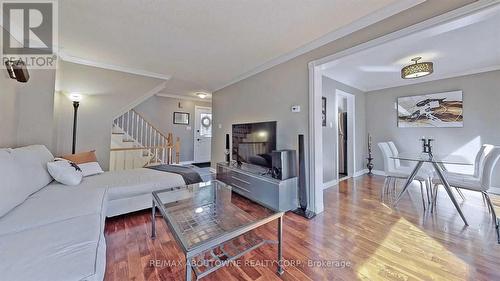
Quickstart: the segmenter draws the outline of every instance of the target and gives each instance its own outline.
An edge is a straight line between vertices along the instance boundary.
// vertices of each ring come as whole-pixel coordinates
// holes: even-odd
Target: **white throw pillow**
[[[98,162],[90,162],[86,163],[78,164],[78,165],[82,171],[84,177],[100,174],[104,172]]]
[[[65,160],[58,160],[56,161],[47,163],[47,167],[50,174],[55,180],[65,185],[78,185],[82,180],[83,174],[81,169],[75,164],[69,161]]]

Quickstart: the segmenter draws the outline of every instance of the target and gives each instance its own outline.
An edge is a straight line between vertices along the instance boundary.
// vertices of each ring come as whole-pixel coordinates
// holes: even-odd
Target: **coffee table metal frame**
[[[172,224],[172,218],[165,209],[161,199],[157,194],[180,189],[178,188],[170,188],[152,192],[152,233],[151,235],[152,239],[156,239],[156,209],[158,209],[168,226],[178,244],[184,252],[186,265],[186,279],[184,280],[190,281],[192,276],[193,269],[194,269],[192,264],[193,258],[207,251],[215,248],[233,239],[251,231],[263,225],[276,220],[278,221],[277,241],[267,240],[263,240],[263,242],[243,251],[237,255],[230,258],[227,262],[238,258],[250,251],[257,248],[266,243],[278,243],[278,251],[277,256],[278,260],[277,267],[277,274],[281,276],[284,272],[282,264],[283,264],[282,249],[283,218],[284,214],[283,212],[278,212],[259,220],[247,224],[229,231],[206,241],[198,245],[191,249],[187,249],[180,238],[181,234],[176,232],[175,228]],[[195,269],[196,280],[197,280],[224,266],[223,264],[201,273]]]

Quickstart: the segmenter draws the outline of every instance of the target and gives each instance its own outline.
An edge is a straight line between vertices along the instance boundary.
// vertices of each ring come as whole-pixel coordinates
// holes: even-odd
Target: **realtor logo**
[[[56,17],[57,15],[56,2],[52,1],[38,1],[2,1],[1,6],[2,23],[4,30],[2,36],[2,49],[3,61],[10,60],[23,60],[27,66],[36,67],[53,67],[53,63],[56,57],[53,55],[56,44],[57,32],[57,24]]]

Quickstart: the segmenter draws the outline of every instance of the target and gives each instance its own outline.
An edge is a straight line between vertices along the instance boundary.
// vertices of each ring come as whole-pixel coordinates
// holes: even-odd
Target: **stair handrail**
[[[110,151],[127,151],[140,150],[157,149],[168,148],[172,148],[173,146],[166,145],[164,146],[149,146],[139,147],[121,148],[111,148]]]

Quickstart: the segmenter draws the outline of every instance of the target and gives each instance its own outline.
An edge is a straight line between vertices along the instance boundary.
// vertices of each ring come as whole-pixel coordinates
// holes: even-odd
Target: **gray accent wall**
[[[164,134],[173,133],[174,139],[180,136],[181,145],[180,161],[194,161],[194,156],[193,152],[194,148],[194,132],[195,128],[194,124],[195,112],[195,106],[211,107],[212,106],[211,102],[207,102],[181,99],[159,96],[153,96],[136,107],[134,109],[150,122]],[[173,124],[173,112],[186,112],[190,114],[190,124],[188,125]],[[181,104],[181,108],[179,108],[179,103]]]
[[[373,137],[375,170],[383,170],[383,161],[379,150],[376,144],[383,141],[393,140],[401,151],[416,152],[421,152],[420,136],[433,136],[436,140],[434,147],[435,153],[449,154],[455,152],[466,155],[473,161],[475,154],[481,144],[488,143],[500,146],[500,71],[493,71],[484,73],[453,78],[381,90],[366,93],[366,110],[367,130]],[[464,105],[464,128],[397,128],[396,107],[397,97],[445,92],[462,89]],[[500,187],[500,165],[496,166],[496,176],[493,183],[494,187]]]
[[[55,147],[53,130],[54,112],[54,98],[55,70],[29,70],[30,78],[27,83],[20,83],[15,80],[9,78],[4,67],[0,79],[0,147],[15,147],[34,144],[43,144],[53,151]]]
[[[362,91],[344,84],[323,75],[322,86],[323,96],[327,98],[327,126],[322,128],[323,136],[323,182],[326,183],[337,179],[336,171],[337,163],[335,163],[335,159],[338,152],[336,145],[336,138],[338,131],[336,127],[330,128],[330,122],[334,122],[334,114],[338,113],[338,108],[346,105],[340,105],[335,109],[336,90],[340,90],[355,96],[355,141],[354,146],[356,151],[355,154],[356,164],[355,171],[362,171],[366,165],[365,156],[367,152],[366,146],[365,107],[365,93]]]
[[[309,148],[308,129],[309,125],[308,114],[309,75],[308,68],[308,62],[331,55],[377,38],[463,6],[475,1],[469,0],[443,1],[439,0],[429,0],[412,8],[332,42],[261,72],[257,73],[214,92],[213,97],[213,107],[215,128],[212,141],[212,163],[224,160],[224,148],[225,134],[231,132],[231,124],[245,122],[252,122],[273,120],[278,121],[278,136],[277,143],[278,149],[288,148],[297,149],[297,134],[305,134],[305,146]],[[292,113],[290,109],[291,105],[300,105],[302,110],[300,113]],[[307,182],[309,182],[309,165],[306,169]],[[308,163],[308,152],[306,148],[306,163]],[[311,196],[310,205],[314,204]],[[322,211],[322,205],[317,209]]]
[[[16,110],[17,106],[17,101],[16,86],[18,83],[17,81],[10,79],[6,71],[2,70],[0,77],[0,87],[1,91],[0,96],[0,148],[16,146],[17,142],[17,116],[18,111]]]

